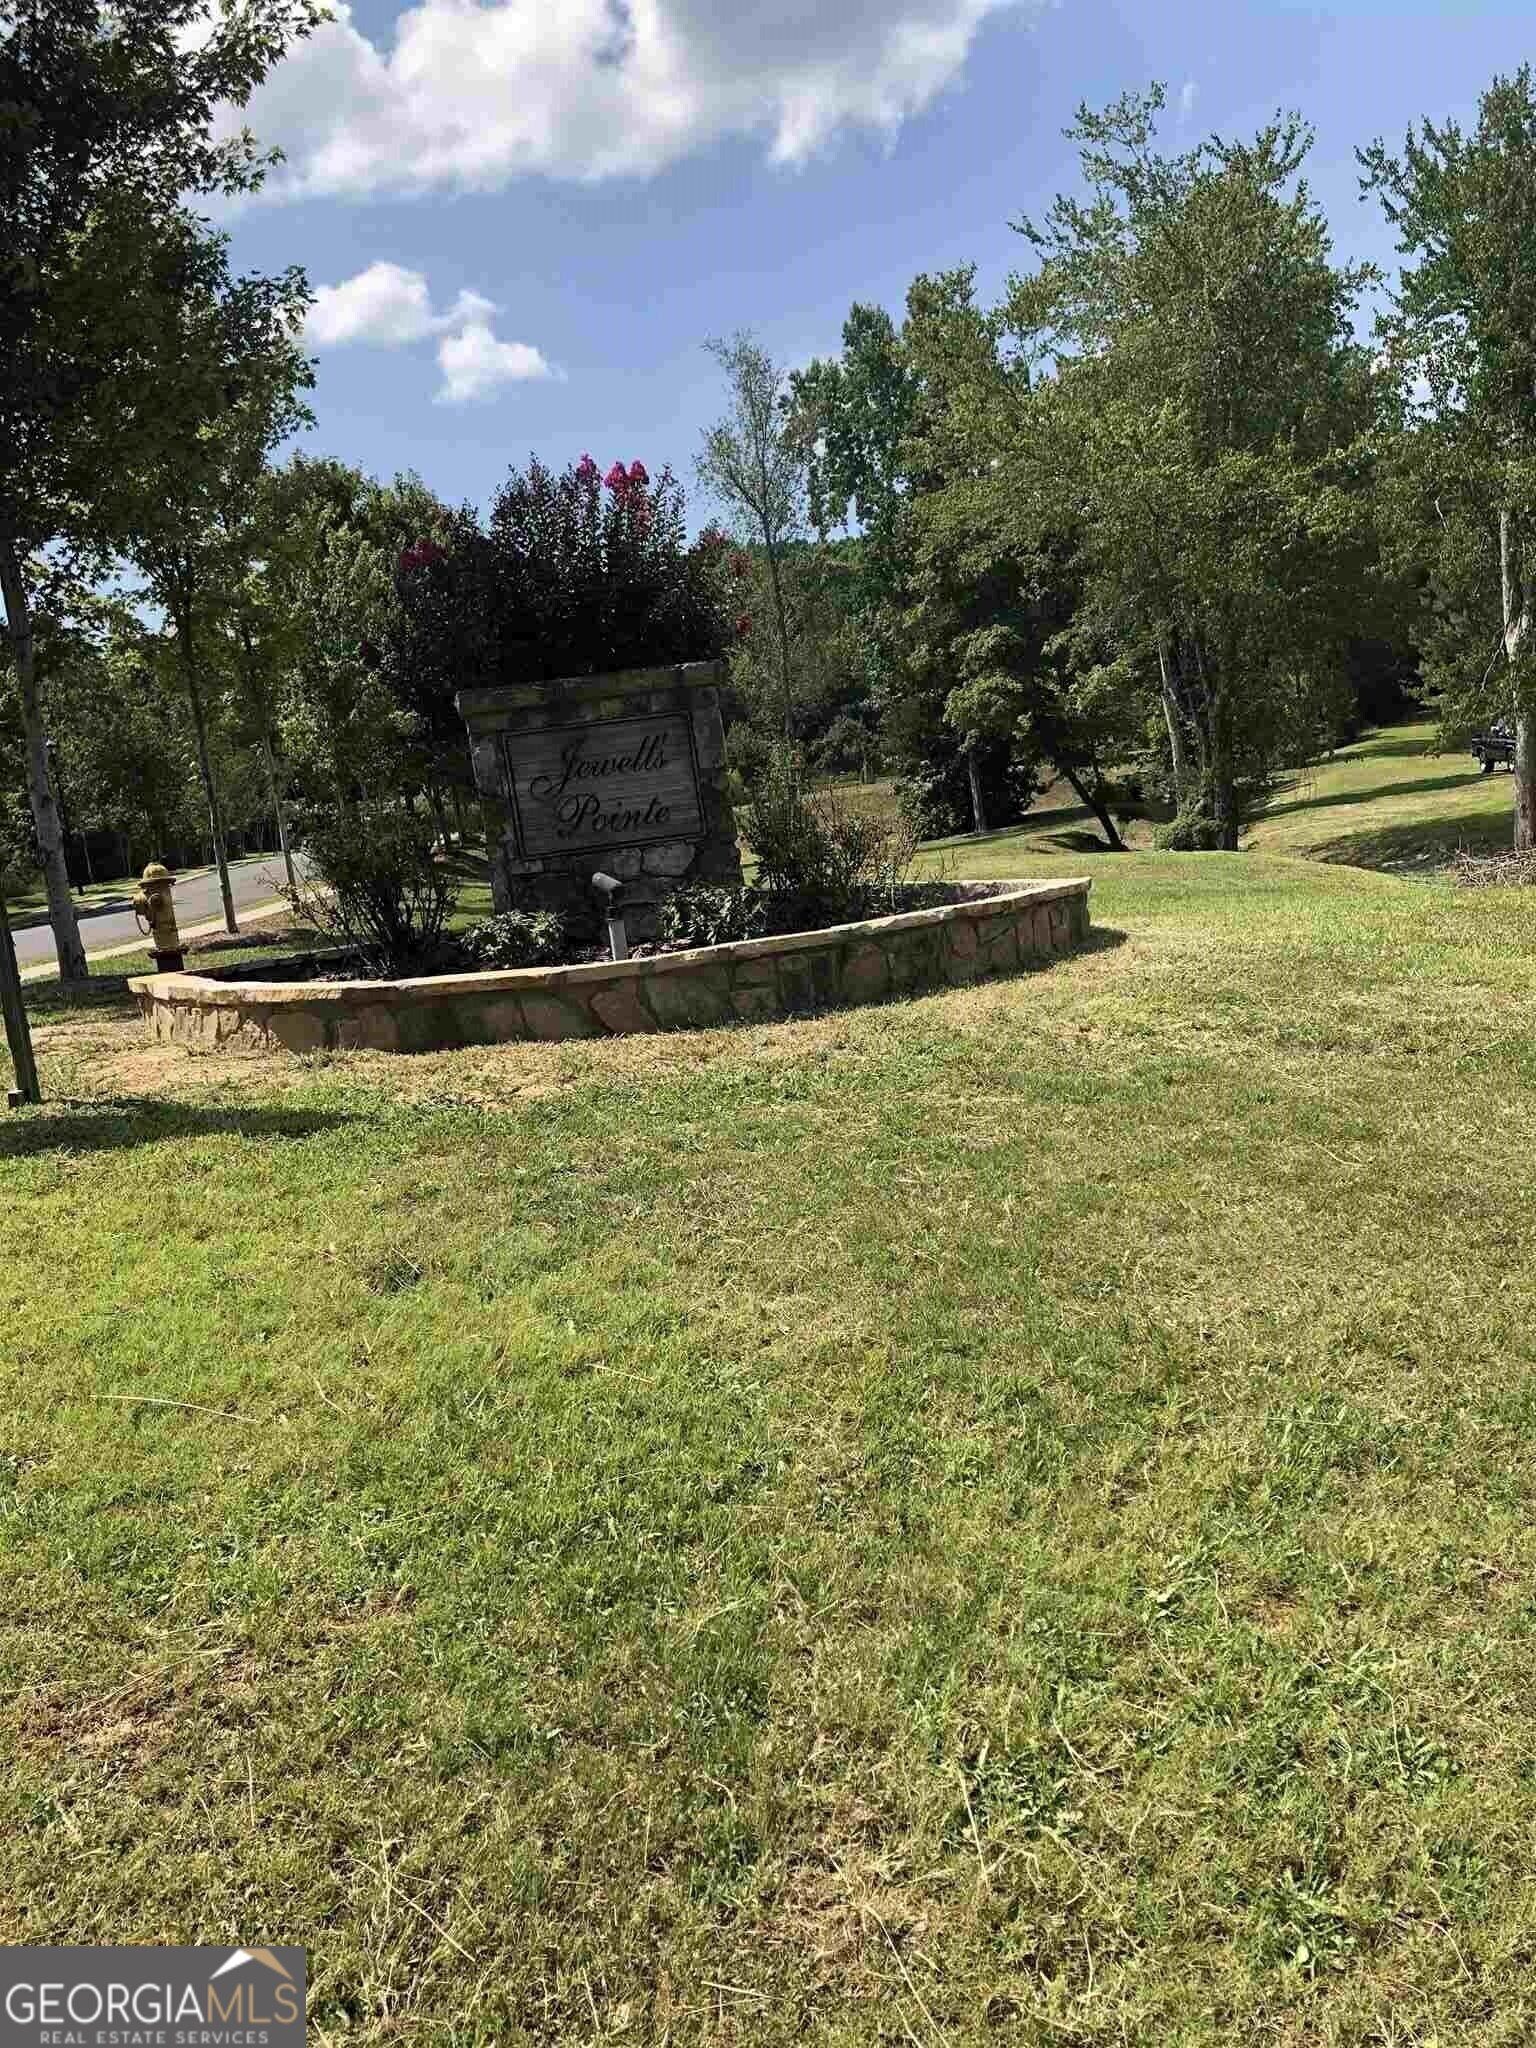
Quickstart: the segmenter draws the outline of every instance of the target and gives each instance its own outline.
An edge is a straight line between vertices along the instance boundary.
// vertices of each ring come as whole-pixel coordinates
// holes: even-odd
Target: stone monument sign
[[[740,855],[725,785],[724,734],[720,703],[723,664],[713,662],[546,683],[464,691],[456,701],[470,733],[477,785],[501,829],[500,843],[492,849],[493,895],[497,908],[552,908],[581,925],[596,921],[599,905],[590,878],[599,870],[621,878],[633,936],[654,936],[656,902],[682,882],[741,883]]]

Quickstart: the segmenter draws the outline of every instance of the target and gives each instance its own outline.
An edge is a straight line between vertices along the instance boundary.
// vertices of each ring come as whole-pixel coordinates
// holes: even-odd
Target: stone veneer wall
[[[1081,946],[1089,937],[1089,880],[1002,884],[995,893],[949,905],[821,930],[624,961],[384,982],[228,983],[187,973],[143,977],[129,983],[155,1039],[181,1043],[306,1052],[331,1048],[424,1051],[516,1040],[557,1040],[765,1019],[799,1010],[860,1002],[1003,974]]]

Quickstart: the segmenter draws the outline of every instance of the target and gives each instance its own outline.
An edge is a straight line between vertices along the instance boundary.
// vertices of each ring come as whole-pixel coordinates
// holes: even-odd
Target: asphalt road
[[[80,932],[88,955],[136,943],[146,943],[131,908],[131,890],[121,897],[79,912]],[[285,879],[280,855],[265,855],[230,864],[230,877],[237,913],[274,900]],[[174,897],[177,919],[183,931],[223,917],[217,870],[191,870],[178,879]],[[15,932],[15,949],[21,970],[55,964],[56,956],[51,929],[46,921]]]

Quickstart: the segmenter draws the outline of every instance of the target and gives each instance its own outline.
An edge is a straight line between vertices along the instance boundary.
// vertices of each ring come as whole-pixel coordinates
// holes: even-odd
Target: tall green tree
[[[834,526],[856,529],[860,538],[859,608],[875,693],[899,760],[930,793],[919,802],[925,824],[948,830],[941,790],[957,762],[963,774],[973,831],[984,832],[992,816],[1006,823],[1017,813],[1018,781],[1010,769],[1007,725],[958,685],[956,665],[931,605],[914,643],[911,628],[921,506],[945,477],[934,465],[938,433],[959,368],[993,362],[995,322],[976,303],[974,268],[966,267],[913,282],[901,329],[882,308],[855,304],[843,326],[841,356],[814,361],[791,379],[790,421],[807,454],[812,516],[823,539]]]
[[[170,620],[191,718],[227,929],[238,931],[229,874],[225,823],[210,739],[210,711],[205,676],[215,644],[238,632],[242,588],[273,539],[262,513],[266,500],[262,489],[270,451],[311,418],[300,394],[312,384],[312,372],[296,341],[309,295],[302,273],[294,269],[276,278],[228,279],[222,242],[208,236],[203,249],[205,277],[181,302],[179,323],[185,355],[217,367],[225,379],[223,411],[212,420],[185,419],[167,436],[151,468],[131,481],[124,550],[144,579],[145,592]]]
[[[807,453],[791,425],[786,404],[789,394],[784,371],[753,336],[745,331],[706,344],[725,375],[729,397],[727,413],[706,431],[697,464],[699,479],[727,511],[738,531],[762,550],[778,670],[780,723],[786,747],[792,741],[796,695],[793,650],[794,633],[785,565],[787,552],[807,529]]]
[[[1372,565],[1369,356],[1352,338],[1352,312],[1371,271],[1332,263],[1327,228],[1300,174],[1313,138],[1299,116],[1279,119],[1242,144],[1212,139],[1176,157],[1153,149],[1164,93],[1158,86],[1097,113],[1081,108],[1075,128],[1088,198],[1059,198],[1041,223],[1022,222],[1035,267],[1011,281],[1005,308],[1006,342],[1035,374],[978,388],[959,411],[955,429],[1011,467],[1047,525],[1073,536],[1082,629],[1126,659],[1155,666],[1175,780],[1192,843],[1236,847],[1246,815],[1296,744],[1297,706],[1331,685],[1357,617]]]
[[[30,801],[62,976],[75,980],[87,971],[68,887],[57,801],[48,775],[31,598],[49,552],[64,546],[113,552],[125,535],[125,480],[144,474],[175,424],[217,416],[225,404],[222,368],[182,354],[176,313],[206,234],[184,205],[190,196],[247,191],[259,183],[266,162],[249,133],[218,140],[214,114],[225,104],[241,105],[287,47],[323,19],[319,0],[232,0],[211,17],[207,0],[0,0],[0,585],[21,713]]]
[[[1378,194],[1405,258],[1392,311],[1383,322],[1386,356],[1406,382],[1422,381],[1423,401],[1405,472],[1426,511],[1427,550],[1440,593],[1442,631],[1469,610],[1492,645],[1490,659],[1466,664],[1477,694],[1486,697],[1497,668],[1503,669],[1502,702],[1516,725],[1516,846],[1536,847],[1536,85],[1527,64],[1509,78],[1497,77],[1480,99],[1475,130],[1425,121],[1396,158],[1379,141],[1360,154],[1366,191]]]

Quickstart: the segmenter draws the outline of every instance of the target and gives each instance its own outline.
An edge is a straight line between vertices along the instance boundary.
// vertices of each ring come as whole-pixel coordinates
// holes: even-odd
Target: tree
[[[901,331],[882,308],[855,304],[843,326],[841,357],[816,361],[791,378],[791,425],[807,456],[813,519],[824,539],[830,526],[857,526],[861,540],[860,615],[876,691],[903,766],[917,772],[917,803],[924,825],[950,830],[946,789],[957,765],[963,774],[973,831],[984,833],[991,818],[1011,823],[1024,788],[1033,796],[1033,778],[1012,774],[1007,730],[991,717],[948,716],[952,668],[947,648],[930,635],[913,648],[909,630],[918,507],[942,479],[933,469],[931,431],[945,411],[956,347],[979,347],[991,360],[993,324],[974,303],[974,269],[964,268],[913,283]]]
[[[791,430],[805,452],[811,519],[819,534],[855,523],[865,544],[862,555],[865,610],[892,601],[906,562],[902,531],[902,510],[921,481],[912,474],[913,449],[923,410],[923,382],[885,308],[855,303],[843,324],[841,356],[815,360],[789,377]]]
[[[841,357],[814,363],[792,378],[795,424],[809,452],[812,510],[818,527],[856,522],[863,561],[860,583],[864,639],[879,652],[878,674],[887,727],[927,827],[949,832],[958,795],[976,832],[1013,820],[1035,792],[1037,770],[1047,759],[1076,787],[1112,845],[1118,843],[1107,770],[1126,693],[1095,662],[1092,688],[1051,643],[1070,621],[1073,597],[1068,548],[1043,528],[1015,487],[1016,452],[999,452],[1015,429],[1014,409],[1007,408],[1002,442],[976,432],[977,416],[1015,381],[1027,395],[1028,371],[1003,355],[1001,319],[978,305],[972,268],[915,280],[900,330],[882,309],[855,305],[844,325]]]
[[[861,603],[864,540],[853,539],[832,543],[798,542],[786,550],[779,567],[791,632],[795,687],[790,736],[795,747],[820,763],[826,734],[836,722],[859,724],[863,734],[857,742],[846,729],[838,758],[846,760],[849,744],[855,747],[854,765],[872,756],[877,718],[873,704],[869,641]],[[762,548],[725,545],[717,565],[722,613],[736,624],[729,672],[735,707],[758,736],[782,735],[783,720],[778,651],[774,636],[756,628],[772,615],[768,567]]]
[[[1078,644],[1071,544],[1031,529],[1006,478],[995,472],[926,494],[913,510],[916,535],[909,616],[915,646],[933,644],[950,683],[943,714],[972,754],[987,740],[1003,741],[1017,764],[1049,763],[1095,817],[1109,847],[1123,848],[1112,808],[1118,793],[1111,771],[1135,749],[1137,698],[1124,672]]]
[[[1476,129],[1468,135],[1454,121],[1408,133],[1402,158],[1391,157],[1379,141],[1360,154],[1365,191],[1378,193],[1405,258],[1393,311],[1382,322],[1388,359],[1405,383],[1423,379],[1422,420],[1408,456],[1434,512],[1426,528],[1443,598],[1442,628],[1467,606],[1492,629],[1490,658],[1469,663],[1474,685],[1460,699],[1485,694],[1502,656],[1505,702],[1515,717],[1516,847],[1536,847],[1536,87],[1528,64],[1510,78],[1497,77],[1480,99]],[[1497,593],[1497,611],[1487,603],[1490,584]]]
[[[166,437],[151,468],[133,480],[124,549],[143,576],[147,594],[169,617],[188,703],[228,931],[238,931],[229,876],[224,815],[214,771],[204,670],[214,636],[239,628],[240,588],[271,539],[260,518],[268,453],[311,416],[297,394],[314,380],[295,340],[310,296],[301,271],[291,270],[280,277],[229,280],[223,239],[205,235],[199,248],[200,275],[178,307],[183,355],[224,376],[224,411],[212,420],[181,419]]]
[[[706,344],[727,378],[730,401],[728,413],[706,432],[697,467],[700,479],[727,509],[735,522],[761,549],[766,573],[777,659],[782,735],[787,749],[793,740],[795,690],[791,618],[786,594],[785,551],[806,531],[807,471],[805,451],[787,416],[784,371],[747,331]]]
[[[241,105],[286,47],[323,18],[318,0],[243,0],[208,27],[207,0],[5,0],[0,7],[0,468],[0,583],[23,723],[30,802],[62,977],[75,980],[87,972],[69,891],[58,805],[48,772],[30,598],[45,551],[64,545],[110,550],[122,535],[122,467],[142,474],[170,421],[217,413],[223,397],[203,365],[180,357],[173,314],[200,230],[181,205],[184,195],[251,190],[264,166],[249,133],[216,141],[214,115],[226,104]]]
[[[156,636],[120,599],[64,586],[56,578],[53,589],[41,593],[34,617],[41,677],[42,705],[51,762],[60,796],[68,795],[68,824],[83,846],[87,836],[113,835],[119,843],[118,865],[128,870],[134,844],[143,850],[142,857],[166,858],[169,847],[193,837],[190,803],[196,792],[189,751],[181,745],[176,698],[165,686],[156,653]],[[18,810],[27,823],[25,863],[34,857],[21,753],[14,754]]]
[[[1037,258],[1033,272],[1011,279],[1004,315],[1008,344],[1033,377],[980,384],[957,410],[954,432],[1014,470],[1045,526],[1072,537],[1081,595],[1077,631],[1156,675],[1187,843],[1236,847],[1244,821],[1297,741],[1298,707],[1333,686],[1372,565],[1369,359],[1351,338],[1351,312],[1370,271],[1331,264],[1326,227],[1299,175],[1312,139],[1298,116],[1276,120],[1246,144],[1210,140],[1177,158],[1155,155],[1151,141],[1165,95],[1159,86],[1096,114],[1084,107],[1068,137],[1079,142],[1089,201],[1058,198],[1042,224],[1020,224]]]
[[[380,672],[379,649],[390,634],[399,603],[385,551],[320,495],[297,507],[281,559],[281,587],[284,599],[302,625],[282,694],[278,725],[297,812],[299,838],[353,817],[366,797],[384,803],[397,802],[416,779],[420,722],[397,698]]]

